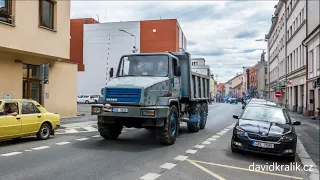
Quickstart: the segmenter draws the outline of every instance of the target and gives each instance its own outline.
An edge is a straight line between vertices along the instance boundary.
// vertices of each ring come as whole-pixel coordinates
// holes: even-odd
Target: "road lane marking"
[[[49,148],[51,146],[39,146],[41,147],[31,148],[34,150],[40,150]]]
[[[200,149],[201,149],[205,147],[204,145],[197,145],[193,147]]]
[[[84,129],[90,132],[95,132],[99,130],[90,126],[84,126],[86,127],[81,127]]]
[[[177,165],[177,164],[170,163],[166,163],[160,166],[160,167],[164,169],[169,169],[167,170],[171,169]]]
[[[226,133],[218,132],[220,133],[216,133],[219,135],[224,135]]]
[[[69,142],[58,142],[60,143],[56,143],[56,145],[63,145],[71,143]]]
[[[96,138],[101,137],[101,135],[100,135],[95,135],[91,137]]]
[[[128,131],[123,130],[120,132],[124,133]]]
[[[9,153],[1,154],[1,156],[6,156],[6,157],[15,155],[20,154],[23,152],[13,152]]]
[[[154,180],[159,177],[160,177],[160,174],[150,173],[147,174],[139,178],[142,180]]]
[[[215,141],[217,139],[215,138],[209,138],[205,141]]]
[[[218,138],[221,137],[217,135],[213,135],[212,138]]]
[[[82,138],[78,139],[75,140],[79,141],[84,141],[90,139],[88,138]]]
[[[26,149],[28,150],[23,150],[26,152],[31,152],[33,150]]]
[[[186,153],[190,154],[194,154],[198,151],[196,150],[187,150]]]
[[[204,144],[207,145],[212,143],[208,141],[204,141],[200,144]]]
[[[65,130],[65,133],[77,133],[80,132],[74,129],[69,128]]]
[[[269,172],[265,171],[256,171],[245,168],[238,167],[234,166],[225,165],[221,164],[213,163],[201,161],[193,160],[188,159],[187,161],[190,161],[198,163],[206,164],[216,166],[223,167],[231,169],[241,170],[250,172],[254,172],[256,173],[272,175],[277,176],[290,178],[297,179],[304,179],[300,177],[286,175],[282,174]]]
[[[174,159],[179,161],[183,161],[187,159],[188,157],[189,156],[184,156],[180,155],[174,158]]]
[[[220,180],[227,180],[222,177],[216,174],[202,166],[188,159],[187,160],[188,162],[197,167],[203,171]]]

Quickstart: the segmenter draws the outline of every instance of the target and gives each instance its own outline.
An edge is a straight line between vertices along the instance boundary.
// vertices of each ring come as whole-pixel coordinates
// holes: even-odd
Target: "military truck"
[[[116,71],[111,68],[109,72],[112,79],[103,90],[104,100],[103,105],[92,105],[91,114],[98,116],[98,130],[101,136],[106,139],[117,139],[121,133],[123,127],[132,128],[143,128],[155,130],[158,139],[161,144],[171,145],[175,143],[180,127],[181,123],[186,122],[188,131],[197,133],[200,129],[204,129],[207,121],[208,109],[208,103],[210,95],[210,66],[202,65],[191,66],[191,55],[187,52],[144,53],[138,54],[131,54],[122,56]],[[207,74],[200,74],[192,71],[192,66],[198,70],[202,69],[207,71]]]

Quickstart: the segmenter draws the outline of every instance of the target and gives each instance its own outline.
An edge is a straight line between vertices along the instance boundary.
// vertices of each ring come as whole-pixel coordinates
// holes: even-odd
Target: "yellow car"
[[[32,100],[26,99],[0,99],[0,139],[20,139],[20,137],[37,135],[38,139],[44,140],[49,139],[50,135],[54,135],[55,130],[60,127],[60,116],[54,113],[50,113],[37,102]]]

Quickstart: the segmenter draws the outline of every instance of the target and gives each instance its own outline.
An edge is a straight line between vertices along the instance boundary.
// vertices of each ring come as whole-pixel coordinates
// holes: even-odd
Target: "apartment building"
[[[307,32],[307,36],[303,43],[306,47],[307,51],[307,60],[308,58],[307,72],[306,77],[307,75],[307,114],[313,116],[318,107],[320,109],[320,21],[319,17],[320,11],[320,1],[307,1],[307,28],[306,26]]]
[[[261,98],[266,98],[266,91],[267,79],[268,71],[267,66],[267,62],[262,59],[262,60],[258,62],[257,67],[257,84],[258,82],[257,89],[258,97]]]
[[[157,20],[136,21],[124,22],[113,22],[93,24],[84,24],[83,51],[83,62],[85,69],[84,71],[78,72],[78,94],[100,94],[102,88],[110,81],[109,72],[111,68],[117,70],[119,62],[122,55],[136,53],[149,53],[154,52],[177,51],[181,48],[187,51],[187,40],[177,20],[178,19],[161,19]]]
[[[44,106],[49,111],[58,113],[62,116],[76,116],[77,112],[76,96],[77,80],[77,64],[69,62],[70,45],[70,1],[32,0],[34,1],[6,0],[0,0],[0,99],[19,99],[23,98],[36,100]],[[40,64],[49,64],[49,83],[44,85],[44,89],[42,89],[40,73]]]
[[[230,89],[229,91],[229,95],[236,97],[242,97],[243,88],[242,87],[243,83],[242,78],[242,74],[240,74],[242,73],[238,74],[230,80],[228,81],[232,83],[231,84],[229,87]]]
[[[256,65],[249,69],[248,72],[248,85],[249,95],[252,97],[258,98],[259,97],[258,90],[258,64],[256,64]]]
[[[285,82],[286,69],[285,71],[286,63],[285,59],[286,41],[286,30],[285,23],[286,25],[285,8],[285,4],[280,0],[276,6],[275,5],[275,10],[274,14],[272,18],[272,24],[269,31],[267,36],[268,38],[268,50],[269,54],[268,59],[268,70],[269,74],[268,79],[268,95],[269,95],[268,99],[277,100],[275,96],[275,91],[281,91],[283,95],[278,100],[279,102],[284,104],[286,99],[285,88],[284,86]]]

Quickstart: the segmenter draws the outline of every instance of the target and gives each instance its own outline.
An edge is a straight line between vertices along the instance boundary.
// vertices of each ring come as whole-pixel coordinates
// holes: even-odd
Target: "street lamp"
[[[131,52],[135,53],[139,50],[136,48],[136,36],[124,30],[120,29],[119,31],[126,33],[132,36],[133,38],[134,36],[135,44],[133,47],[135,49]]]

